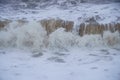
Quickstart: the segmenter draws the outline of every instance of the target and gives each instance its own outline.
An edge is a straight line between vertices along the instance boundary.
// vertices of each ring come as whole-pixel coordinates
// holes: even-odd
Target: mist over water
[[[76,33],[73,33],[75,32],[71,31],[66,32],[65,28],[59,27],[61,28],[58,28],[54,31],[52,32],[48,35],[46,30],[39,22],[35,21],[33,21],[22,23],[15,21],[13,21],[8,25],[1,29],[0,34],[0,48],[11,48],[26,49],[32,51],[40,51],[44,49],[57,50],[67,50],[71,48],[78,47],[78,48],[85,47],[93,48],[100,47],[120,48],[120,33],[118,31],[111,33],[113,32],[108,31],[104,31],[103,36],[102,36],[99,34],[87,34],[83,36],[80,36],[79,34],[75,34],[77,33],[80,33],[76,30]]]

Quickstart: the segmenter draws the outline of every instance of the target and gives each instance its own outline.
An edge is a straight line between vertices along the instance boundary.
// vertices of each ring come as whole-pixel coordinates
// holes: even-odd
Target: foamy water
[[[53,32],[48,35],[47,36],[47,32],[44,27],[42,27],[40,23],[36,21],[33,21],[22,23],[15,21],[14,21],[2,29],[0,32],[0,47],[3,48],[12,48],[27,49],[33,51],[40,51],[44,49],[57,50],[65,50],[69,49],[73,47],[87,47],[91,48],[98,47],[107,47],[116,48],[120,48],[120,35],[118,31],[112,33],[109,31],[104,31],[102,36],[99,34],[93,34],[87,35],[87,34],[81,37],[81,36],[72,32],[66,32],[65,28],[61,28],[63,27],[57,29]],[[78,33],[77,31],[76,33]]]

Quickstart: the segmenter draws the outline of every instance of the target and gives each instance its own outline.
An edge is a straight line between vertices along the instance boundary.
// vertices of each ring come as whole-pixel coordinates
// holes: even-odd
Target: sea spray
[[[11,23],[7,29],[6,31],[1,31],[0,34],[0,47],[13,47],[13,46],[17,48],[24,49],[36,50],[40,50],[40,49],[44,48],[44,44],[43,42],[45,38],[46,35],[46,31],[41,27],[41,25],[36,22],[32,21],[33,22],[26,23],[28,24],[20,25],[17,23],[15,24]]]
[[[85,34],[82,36],[78,35],[80,34],[75,34],[71,31],[66,31],[66,28],[62,27],[54,29],[53,33],[52,31],[48,36],[46,28],[42,26],[41,25],[40,23],[36,21],[22,22],[16,21],[12,21],[14,22],[9,23],[9,25],[5,26],[0,32],[0,47],[3,48],[15,48],[28,50],[33,51],[41,51],[45,49],[56,50],[61,50],[65,51],[71,49],[69,48],[79,47],[77,48],[86,47],[92,48],[97,47],[107,47],[116,48],[120,48],[120,35],[119,30],[112,32],[108,30],[103,31],[102,35],[97,33],[98,34]],[[118,29],[120,27],[118,27],[114,29]],[[75,32],[78,33],[80,32]]]

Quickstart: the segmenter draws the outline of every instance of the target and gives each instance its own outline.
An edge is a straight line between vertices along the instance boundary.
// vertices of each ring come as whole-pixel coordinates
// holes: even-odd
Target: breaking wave
[[[62,26],[58,28],[56,28],[51,32],[48,35],[47,31],[48,32],[45,27],[43,27],[41,23],[37,21],[22,22],[16,21],[12,21],[14,22],[11,22],[3,28],[0,31],[0,48],[10,48],[8,47],[23,49],[27,49],[33,51],[40,51],[44,49],[57,50],[67,50],[74,47],[79,47],[77,48],[86,47],[92,48],[97,47],[105,47],[120,48],[120,35],[119,31],[112,32],[108,30],[103,32],[103,33],[102,37],[100,34],[85,34],[84,36],[80,36],[79,33],[76,29],[76,33],[73,32],[75,31],[66,31],[67,28]],[[48,27],[47,29],[49,29]],[[72,27],[71,29],[73,29]],[[77,32],[78,34],[76,34]]]

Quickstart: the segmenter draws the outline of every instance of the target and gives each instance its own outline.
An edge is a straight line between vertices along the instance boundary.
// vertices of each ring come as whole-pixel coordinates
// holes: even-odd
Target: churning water
[[[0,48],[12,48],[27,49],[32,51],[37,50],[39,51],[44,49],[61,50],[66,50],[70,48],[77,47],[88,47],[92,48],[97,47],[105,47],[120,48],[120,35],[119,30],[117,30],[114,32],[108,31],[110,30],[104,31],[102,34],[104,35],[98,34],[85,34],[84,36],[80,36],[78,31],[77,29],[75,34],[72,29],[71,27],[71,31],[66,31],[66,27],[61,27],[63,26],[58,27],[51,31],[49,32],[51,33],[47,34],[49,30],[49,28],[44,27],[41,23],[37,21],[22,22],[16,21],[12,21],[14,22],[11,22],[3,28],[0,31]],[[49,24],[52,26],[53,26],[54,25]],[[76,34],[77,33],[79,34]]]

